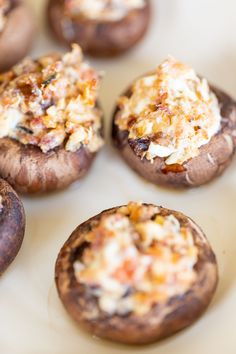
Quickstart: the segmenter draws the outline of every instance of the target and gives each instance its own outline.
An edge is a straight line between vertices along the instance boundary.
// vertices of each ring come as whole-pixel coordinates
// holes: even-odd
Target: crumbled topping
[[[96,297],[101,310],[111,315],[115,314],[124,315],[132,312],[138,315],[143,315],[149,312],[152,306],[165,303],[171,297],[184,294],[190,287],[196,278],[194,267],[197,261],[197,251],[190,228],[181,226],[180,222],[174,215],[162,216],[158,207],[136,203],[131,203],[126,206],[120,208],[112,214],[104,214],[98,224],[86,236],[86,240],[89,244],[78,261],[74,263],[75,276],[78,282],[85,285],[92,295]]]
[[[44,153],[64,144],[67,151],[77,151],[82,144],[87,147],[89,151],[94,152],[98,150],[103,143],[100,133],[102,112],[97,106],[97,99],[100,77],[83,59],[81,50],[79,46],[73,44],[73,50],[62,56],[55,54],[42,57],[37,60],[27,58],[17,65],[10,71],[0,75],[0,137],[10,137],[19,141],[23,144],[32,144],[40,147]]]
[[[67,15],[74,17],[81,16],[92,20],[109,21],[116,21],[120,20],[126,16],[129,11],[136,9],[142,9],[145,5],[145,0],[84,0],[65,0],[65,10]]]
[[[3,30],[7,19],[6,18],[6,14],[10,7],[10,0],[0,0],[0,33]]]
[[[177,164],[182,164],[188,160],[198,155],[200,147],[208,143],[213,136],[219,131],[221,123],[221,117],[219,104],[216,97],[209,87],[206,79],[202,79],[197,76],[193,69],[187,66],[171,57],[168,57],[156,70],[154,74],[146,76],[137,80],[132,87],[130,96],[121,97],[118,102],[120,110],[116,118],[116,123],[121,130],[127,130],[129,133],[129,139],[147,139],[148,144],[141,157],[145,157],[152,162],[157,156],[165,159],[166,165]]]

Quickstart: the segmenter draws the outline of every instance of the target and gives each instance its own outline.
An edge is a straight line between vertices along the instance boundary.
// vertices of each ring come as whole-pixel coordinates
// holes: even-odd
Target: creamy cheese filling
[[[145,5],[145,0],[65,0],[65,9],[67,13],[71,16],[81,16],[92,20],[109,21],[116,21],[120,20],[126,16],[129,11],[136,9],[142,9]]]
[[[32,144],[38,146],[45,153],[63,144],[66,150],[74,152],[82,146],[86,146],[91,152],[97,151],[103,143],[100,133],[102,112],[97,106],[98,90],[100,77],[88,64],[83,61],[81,50],[78,45],[73,45],[73,51],[62,56],[55,54],[42,57],[37,60],[25,59],[8,72],[0,75],[0,138],[5,137],[13,138],[24,144]]]
[[[7,20],[6,14],[10,7],[10,1],[8,0],[0,0],[0,31],[1,33],[4,28]]]
[[[147,150],[143,152],[143,156],[152,161],[157,157],[165,158],[166,165],[177,164],[182,164],[188,160],[198,155],[200,147],[208,143],[213,136],[219,131],[221,124],[221,116],[219,104],[215,95],[210,89],[206,80],[198,77],[192,68],[187,66],[171,57],[170,57],[155,69],[155,73],[138,79],[132,86],[131,95],[122,97],[119,100],[120,111],[116,118],[116,123],[121,130],[127,130],[129,133],[129,139],[148,139],[149,143]]]
[[[120,208],[112,214],[103,216],[98,225],[93,228],[86,236],[86,240],[89,244],[81,258],[74,263],[75,276],[78,282],[87,286],[91,294],[97,298],[100,309],[106,313],[123,315],[132,312],[138,315],[143,315],[149,312],[153,305],[165,303],[171,297],[183,294],[189,289],[196,277],[194,266],[197,261],[197,249],[194,244],[193,236],[190,229],[182,226],[175,215],[161,216],[157,207],[144,205],[131,202],[128,206]]]

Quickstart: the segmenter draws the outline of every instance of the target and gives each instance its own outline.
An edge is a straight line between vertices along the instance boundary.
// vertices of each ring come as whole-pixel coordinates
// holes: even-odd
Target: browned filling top
[[[24,144],[30,144],[38,146],[45,153],[59,146],[64,145],[67,151],[76,151],[82,145],[87,147],[89,151],[94,152],[98,150],[103,143],[100,132],[102,113],[97,106],[98,92],[100,77],[98,73],[83,61],[82,53],[79,46],[74,45],[72,51],[64,55],[53,54],[34,60],[27,58],[7,72],[0,76],[0,137],[9,137],[17,140]]]
[[[135,81],[131,88],[130,95],[125,95],[118,100],[119,110],[115,122],[121,130],[129,132],[128,138],[132,140],[144,140],[147,146],[142,156],[153,162],[156,157],[164,158],[167,165],[177,164],[181,165],[188,160],[198,155],[200,147],[208,143],[213,136],[220,130],[221,124],[221,115],[219,103],[216,96],[211,90],[206,80],[198,77],[192,68],[178,61],[172,57],[168,57],[163,63],[159,65],[154,73],[145,76]]]
[[[85,285],[89,292],[97,298],[99,308],[110,315],[115,314],[124,315],[131,312],[137,315],[143,315],[149,312],[153,305],[164,303],[172,297],[182,295],[189,289],[196,278],[196,273],[194,268],[198,258],[198,251],[190,228],[182,225],[178,219],[172,214],[162,216],[158,207],[139,203],[129,203],[128,205],[120,208],[110,214],[103,214],[98,224],[86,235],[85,240],[89,243],[82,255],[74,264],[75,275],[78,282]]]

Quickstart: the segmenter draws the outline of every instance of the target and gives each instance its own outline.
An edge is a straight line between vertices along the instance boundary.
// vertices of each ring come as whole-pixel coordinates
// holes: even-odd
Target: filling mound
[[[89,243],[79,260],[74,263],[74,269],[76,278],[79,283],[85,285],[90,294],[97,298],[100,310],[110,315],[116,314],[121,315],[126,315],[132,312],[137,315],[146,315],[153,306],[165,303],[172,297],[184,294],[190,287],[196,278],[194,267],[197,261],[197,251],[191,231],[188,227],[183,227],[174,215],[162,216],[158,207],[136,203],[129,203],[128,206],[121,207],[112,214],[104,214],[97,225],[86,235],[85,240]]]
[[[17,65],[10,71],[0,75],[0,138],[9,137],[17,140],[23,144],[30,144],[38,146],[45,153],[62,145],[68,151],[76,151],[83,145],[91,152],[97,151],[103,143],[100,133],[102,113],[97,106],[98,90],[100,79],[98,73],[83,61],[82,53],[79,46],[73,44],[73,50],[65,55],[53,54],[34,60],[27,58]]]
[[[181,165],[188,160],[198,156],[200,147],[208,143],[213,136],[220,130],[221,122],[221,116],[219,104],[215,95],[210,89],[206,79],[199,78],[196,74],[193,69],[187,66],[171,57],[170,57],[157,67],[155,73],[138,79],[133,85],[131,89],[130,95],[124,96],[120,98],[118,103],[120,110],[116,118],[116,123],[120,130],[129,131],[128,139],[142,143],[143,148],[142,157],[144,157],[152,162],[157,157],[164,158],[167,165],[177,164]]]
[[[7,13],[9,10],[11,6],[11,4],[10,0],[0,0],[0,32],[2,32],[5,26],[7,19]]]
[[[116,21],[120,20],[126,16],[130,11],[143,8],[145,5],[145,0],[65,0],[65,10],[66,14],[70,17],[78,17],[76,16],[82,17],[93,20],[106,21]]]

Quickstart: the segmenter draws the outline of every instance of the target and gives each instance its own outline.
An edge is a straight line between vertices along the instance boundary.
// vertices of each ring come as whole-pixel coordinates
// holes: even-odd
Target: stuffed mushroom
[[[16,256],[21,246],[23,240],[25,228],[25,218],[24,209],[22,204],[19,198],[15,192],[9,184],[5,180],[0,179],[0,274],[2,274],[14,259]]]
[[[22,0],[0,0],[0,71],[4,71],[8,69],[22,59],[27,53],[31,46],[34,35],[34,24],[31,12]]]
[[[83,61],[81,49],[75,44],[73,50],[65,55],[53,54],[34,60],[27,58],[7,72],[0,76],[0,176],[5,179],[19,192],[26,193],[46,192],[64,188],[76,180],[80,179],[88,170],[97,152],[103,144],[102,131],[102,111],[98,104],[98,88],[100,80],[100,75],[86,63]]]
[[[118,0],[120,1],[111,0],[50,0],[48,7],[48,17],[50,26],[53,32],[61,42],[69,43],[76,42],[88,53],[95,56],[112,56],[120,54],[126,51],[139,42],[146,32],[150,21],[150,0]]]
[[[169,56],[155,71],[136,80],[123,96],[119,98],[113,118],[113,139],[116,146],[129,165],[143,177],[155,184],[176,187],[192,187],[201,185],[210,181],[215,177],[221,174],[230,163],[235,151],[236,123],[236,103],[230,96],[218,89],[209,85],[206,79],[197,76],[193,69]]]
[[[84,328],[90,332],[100,337],[124,343],[135,344],[149,343],[171,335],[193,323],[204,311],[210,303],[217,285],[218,277],[216,258],[205,236],[199,227],[189,218],[178,212],[148,204],[130,203],[128,205],[107,210],[89,220],[77,227],[60,251],[56,265],[56,283],[60,298],[71,316]]]

